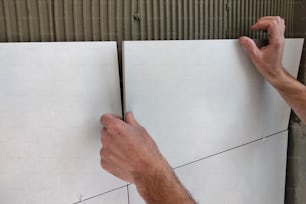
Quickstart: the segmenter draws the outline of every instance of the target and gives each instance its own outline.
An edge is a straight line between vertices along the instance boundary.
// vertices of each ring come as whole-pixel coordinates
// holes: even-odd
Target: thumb
[[[253,40],[247,37],[241,37],[239,40],[239,42],[246,51],[249,56],[253,61],[253,62],[256,61],[257,56],[258,56],[260,51],[259,48],[258,48]]]
[[[133,113],[131,112],[127,112],[125,116],[125,122],[130,125],[135,126],[140,126],[140,125],[136,120]]]

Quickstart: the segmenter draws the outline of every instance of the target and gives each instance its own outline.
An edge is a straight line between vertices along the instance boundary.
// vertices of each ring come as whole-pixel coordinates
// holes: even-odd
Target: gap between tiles
[[[209,158],[212,157],[225,153],[232,150],[237,149],[244,146],[257,142],[262,140],[263,141],[267,140],[265,139],[276,135],[277,135],[284,132],[288,131],[288,129],[286,129],[281,131],[280,131],[276,133],[270,134],[272,135],[265,136],[261,138],[245,143],[231,148],[225,150],[202,158],[196,160],[185,164],[183,164],[179,166],[172,168],[173,170],[190,165],[198,162]]]
[[[131,184],[129,184],[125,187],[127,187],[127,194],[128,200],[128,204],[130,204],[130,198],[129,194],[130,196],[129,189],[129,185]]]
[[[86,201],[100,196],[104,195],[108,193],[110,193],[117,190],[127,187],[129,186],[127,185],[123,185],[125,186],[121,186],[110,190],[96,195],[94,196],[83,199],[81,200],[83,201],[80,201],[72,203],[73,204],[81,204]]]
[[[214,154],[204,157],[188,163],[172,168],[173,170],[177,169],[193,164],[209,158],[225,153],[235,149],[237,149],[250,144],[260,141],[265,141],[265,139],[279,134],[285,132],[289,130],[287,129],[263,137],[249,142],[236,146]],[[71,204],[82,204],[82,202],[86,201],[93,198],[101,196],[106,194],[126,187],[127,191],[128,204],[130,204],[129,190],[129,186],[133,184],[126,184],[128,185],[121,186],[102,193],[91,197],[89,197],[81,201],[75,202]]]

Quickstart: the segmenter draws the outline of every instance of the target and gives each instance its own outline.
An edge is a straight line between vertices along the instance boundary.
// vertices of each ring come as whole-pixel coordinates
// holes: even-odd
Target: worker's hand
[[[121,120],[121,119],[110,114],[104,114],[100,120],[103,126],[101,141],[103,146],[100,152],[101,158],[101,166],[110,173],[128,182],[135,184],[138,192],[148,204],[159,203],[168,203],[166,204],[179,203],[194,204],[195,202],[188,192],[180,183],[168,163],[160,153],[156,144],[147,132],[135,119],[132,113],[126,113],[125,122]]]
[[[156,144],[147,132],[135,119],[132,113],[127,113],[126,116],[125,122],[121,120],[121,119],[110,114],[105,114],[101,117],[100,121],[103,125],[101,141],[103,146],[100,152],[101,158],[101,166],[107,171],[125,181],[132,183],[143,182],[140,180],[155,174],[163,173],[161,171],[172,172],[170,166],[160,153]]]
[[[246,49],[246,51],[259,72],[269,81],[273,84],[273,83],[284,71],[282,63],[282,59],[285,39],[284,40],[285,24],[284,20],[280,17],[266,16],[268,17],[263,17],[259,19],[257,23],[250,28],[253,30],[260,30],[267,31],[269,35],[269,44],[266,46],[259,49],[254,42],[254,41],[247,37],[241,37],[239,40],[240,44]]]

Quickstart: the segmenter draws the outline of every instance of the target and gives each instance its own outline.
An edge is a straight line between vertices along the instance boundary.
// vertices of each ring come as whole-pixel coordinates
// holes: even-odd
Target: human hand
[[[249,56],[259,72],[273,85],[273,83],[277,82],[277,78],[284,73],[284,69],[282,63],[283,52],[285,40],[284,38],[285,26],[285,21],[281,17],[267,16],[259,19],[257,23],[250,28],[253,30],[263,30],[268,32],[269,36],[269,44],[259,49],[253,40],[247,37],[241,37],[239,40],[240,44],[244,47]]]
[[[107,171],[125,181],[136,184],[143,182],[144,178],[152,176],[161,173],[160,171],[168,172],[172,172],[170,167],[159,151],[156,144],[147,132],[135,119],[132,113],[127,113],[126,116],[125,122],[121,120],[121,119],[110,114],[105,114],[101,117],[100,121],[103,126],[101,140],[103,146],[100,152],[101,158],[101,166]]]
[[[100,152],[101,158],[101,166],[107,171],[123,180],[135,184],[139,193],[148,204],[158,203],[163,204],[174,204],[179,203],[194,204],[195,202],[186,189],[181,184],[175,175],[168,163],[160,153],[156,144],[147,132],[135,119],[132,113],[126,113],[125,122],[121,120],[121,119],[110,114],[104,114],[100,120],[103,126],[101,141],[103,146]]]

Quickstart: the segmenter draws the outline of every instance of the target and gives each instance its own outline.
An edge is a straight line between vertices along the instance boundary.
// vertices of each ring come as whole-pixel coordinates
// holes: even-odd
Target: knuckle
[[[103,124],[104,124],[108,117],[108,114],[103,114],[100,118],[100,123]]]
[[[115,134],[119,134],[121,131],[121,127],[120,123],[116,122],[113,122],[108,128],[109,132]]]
[[[276,16],[276,20],[279,21],[283,20],[282,19],[280,16]]]
[[[100,151],[101,160],[103,158],[105,150],[103,149],[105,148],[101,148]]]
[[[283,39],[281,39],[279,40],[274,43],[274,47],[278,49],[282,47],[284,43]]]
[[[146,133],[147,132],[145,128],[144,127],[140,125],[139,127],[138,127],[140,131]]]
[[[102,134],[101,139],[101,143],[104,145],[108,144],[107,143],[107,136],[104,134]]]
[[[101,159],[100,162],[101,167],[106,170],[108,169],[108,167],[106,161],[103,159]]]
[[[264,19],[264,17],[261,17],[257,20],[260,21]]]
[[[278,24],[277,20],[272,20],[271,23],[272,26],[277,26]]]

